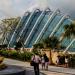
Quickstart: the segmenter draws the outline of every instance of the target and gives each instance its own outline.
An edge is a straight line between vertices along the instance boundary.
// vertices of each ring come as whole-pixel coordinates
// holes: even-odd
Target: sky
[[[75,15],[75,0],[0,0],[0,19],[12,17],[21,16],[25,13],[23,12],[25,12],[29,10],[31,11],[35,8],[46,9],[44,8],[48,7],[52,10],[55,11],[53,10],[59,9],[60,9],[60,10],[62,14],[66,14],[70,15],[70,17],[74,19],[75,17],[74,13]]]

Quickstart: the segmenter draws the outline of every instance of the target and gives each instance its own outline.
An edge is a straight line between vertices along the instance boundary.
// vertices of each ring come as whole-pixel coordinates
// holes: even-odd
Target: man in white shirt
[[[37,54],[33,55],[31,60],[34,61],[34,69],[35,75],[39,75],[39,64],[41,60],[40,59],[39,55],[36,53]]]

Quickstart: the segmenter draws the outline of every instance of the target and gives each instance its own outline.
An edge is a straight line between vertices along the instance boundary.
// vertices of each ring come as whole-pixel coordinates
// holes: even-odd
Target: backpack
[[[45,62],[49,62],[49,59],[46,55],[45,60]]]

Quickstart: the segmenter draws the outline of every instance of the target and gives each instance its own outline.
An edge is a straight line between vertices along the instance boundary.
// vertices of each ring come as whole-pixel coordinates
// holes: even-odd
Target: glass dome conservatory
[[[59,10],[52,11],[48,8],[44,10],[36,9],[31,12],[28,11],[26,12],[25,13],[21,18],[18,24],[15,28],[14,30],[10,31],[10,33],[5,37],[8,39],[3,42],[6,44],[8,44],[8,47],[14,47],[16,42],[19,41],[21,41],[25,48],[32,48],[33,44],[37,43],[43,39],[47,37],[50,37],[54,35],[58,37],[59,39],[64,31],[64,25],[71,24],[72,22],[72,21],[69,17],[68,15],[62,15]],[[74,50],[75,48],[75,43],[71,41],[73,40],[71,39],[64,38],[63,42],[62,40],[62,45],[66,47],[68,47],[70,45],[69,49]]]

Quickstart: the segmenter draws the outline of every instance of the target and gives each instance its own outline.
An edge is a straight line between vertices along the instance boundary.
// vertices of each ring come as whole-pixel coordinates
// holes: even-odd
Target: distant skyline
[[[37,7],[41,8],[45,9],[44,8],[48,7],[52,9],[54,11],[56,9],[60,9],[61,13],[63,14],[67,14],[71,16],[71,18],[73,18],[74,20],[75,16],[75,0],[0,0],[0,19],[9,17],[22,16],[23,15],[25,11],[29,10],[33,10],[32,9]]]

